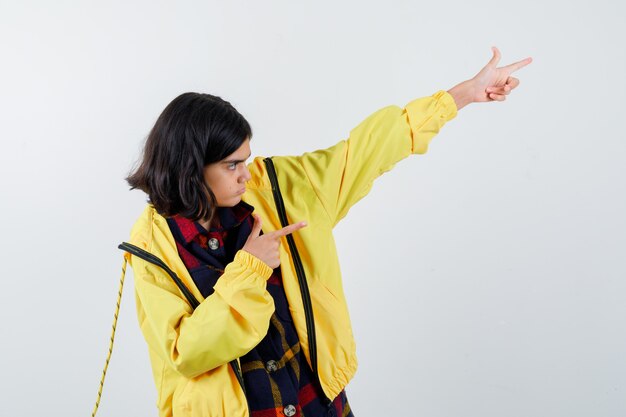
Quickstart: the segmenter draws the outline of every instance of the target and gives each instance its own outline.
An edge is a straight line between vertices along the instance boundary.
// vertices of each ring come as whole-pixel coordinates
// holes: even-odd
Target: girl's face
[[[246,165],[246,160],[250,158],[251,154],[249,142],[251,141],[247,138],[240,147],[234,152],[223,160],[207,165],[204,169],[204,178],[207,185],[213,192],[216,198],[219,207],[232,207],[236,205],[241,201],[241,197],[245,190],[245,183],[251,179],[250,173]]]

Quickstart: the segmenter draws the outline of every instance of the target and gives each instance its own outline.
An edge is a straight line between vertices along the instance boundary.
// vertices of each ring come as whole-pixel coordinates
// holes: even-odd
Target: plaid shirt
[[[331,405],[325,405],[323,392],[317,378],[312,371],[301,350],[299,340],[291,316],[282,283],[281,271],[278,266],[267,281],[267,290],[274,299],[275,311],[271,318],[268,333],[256,347],[240,359],[247,399],[252,417],[353,417],[346,395],[344,390],[333,400]],[[168,224],[176,241],[178,252],[196,285],[205,298],[213,293],[213,288],[228,263],[232,261],[236,252],[243,247],[252,229],[253,219],[251,214],[255,208],[242,201],[235,206],[218,208],[209,232],[197,222],[178,216],[167,218]]]

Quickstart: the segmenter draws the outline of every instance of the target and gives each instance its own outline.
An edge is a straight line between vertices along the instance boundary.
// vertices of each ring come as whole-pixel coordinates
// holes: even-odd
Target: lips
[[[238,193],[239,194],[241,194],[245,193],[246,189],[247,188],[243,188],[239,190]]]

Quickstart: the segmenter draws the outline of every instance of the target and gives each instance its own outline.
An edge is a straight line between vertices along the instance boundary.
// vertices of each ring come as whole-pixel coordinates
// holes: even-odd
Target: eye
[[[228,164],[227,169],[231,170],[235,170],[236,168],[237,163],[230,163],[232,164]]]

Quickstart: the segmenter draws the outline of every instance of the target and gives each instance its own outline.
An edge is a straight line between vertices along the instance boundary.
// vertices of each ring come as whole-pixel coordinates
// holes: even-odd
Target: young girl
[[[404,108],[389,106],[372,114],[350,132],[349,138],[331,147],[297,156],[258,157],[249,163],[252,132],[248,122],[228,102],[209,94],[186,93],[174,99],[163,111],[147,139],[140,166],[127,179],[132,188],[145,191],[150,202],[132,229],[130,241],[121,246],[134,271],[138,319],[149,350],[157,390],[160,416],[236,417],[305,416],[353,416],[344,389],[356,371],[355,345],[345,300],[332,230],[354,204],[368,193],[374,180],[409,155],[426,153],[430,140],[462,107],[473,102],[502,101],[520,82],[510,74],[531,62],[531,58],[497,69],[500,53],[493,47],[493,58],[476,76],[446,91],[414,100]]]

